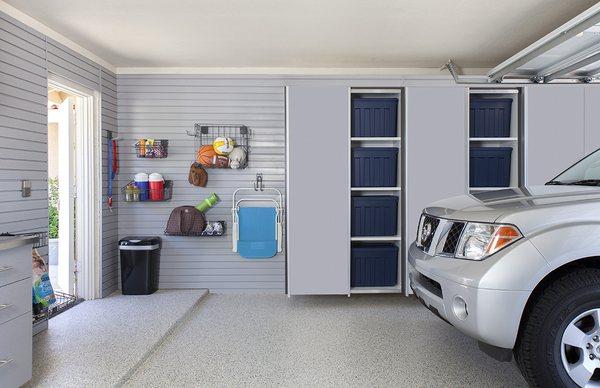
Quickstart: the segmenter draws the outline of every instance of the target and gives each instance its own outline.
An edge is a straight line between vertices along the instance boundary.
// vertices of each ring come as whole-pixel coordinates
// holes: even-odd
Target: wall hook
[[[256,176],[256,181],[254,184],[254,190],[257,191],[264,191],[263,178],[262,173],[257,173]]]

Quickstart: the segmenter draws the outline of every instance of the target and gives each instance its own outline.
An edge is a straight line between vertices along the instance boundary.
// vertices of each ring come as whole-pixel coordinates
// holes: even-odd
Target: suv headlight
[[[472,260],[482,260],[519,240],[522,236],[518,228],[512,225],[499,224],[477,223],[471,222],[467,223],[459,241],[455,256],[456,258]]]

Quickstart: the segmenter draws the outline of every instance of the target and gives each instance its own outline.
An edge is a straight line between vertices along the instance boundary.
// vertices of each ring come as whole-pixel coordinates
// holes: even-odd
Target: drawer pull
[[[13,269],[13,267],[11,266],[0,266],[0,273],[3,272],[5,272]]]
[[[0,368],[4,367],[13,362],[13,359],[7,359],[3,360],[0,360]]]
[[[0,311],[1,311],[8,308],[14,306],[11,304],[0,304]]]

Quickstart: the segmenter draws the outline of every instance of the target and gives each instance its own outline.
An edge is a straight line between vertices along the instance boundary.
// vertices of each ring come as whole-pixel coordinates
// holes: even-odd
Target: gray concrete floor
[[[125,296],[117,294],[101,299],[84,302],[51,319],[48,330],[35,336],[33,342],[33,378],[28,386],[53,387],[108,387],[117,384],[141,363],[145,358],[180,322],[207,292],[203,290],[175,290],[171,291],[159,291],[153,295],[143,296]]]
[[[413,299],[397,295],[369,295],[346,297],[296,297],[289,299],[282,295],[208,295],[192,313],[140,366],[126,382],[126,386],[146,387],[185,386],[349,386],[452,387],[458,386],[489,387],[516,387],[526,385],[514,364],[496,362],[479,351],[475,342],[437,318]]]

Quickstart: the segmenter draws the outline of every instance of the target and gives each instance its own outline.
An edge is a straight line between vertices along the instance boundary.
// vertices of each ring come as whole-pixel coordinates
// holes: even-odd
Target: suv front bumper
[[[501,348],[510,349],[514,347],[523,310],[532,291],[526,289],[516,290],[498,289],[501,287],[481,287],[482,280],[493,278],[496,272],[505,272],[501,257],[476,262],[440,256],[429,256],[413,244],[409,247],[409,272],[411,288],[423,304],[443,319],[464,333],[486,344]],[[529,255],[531,246],[529,242],[515,247],[512,255]],[[462,307],[466,305],[466,317]]]

